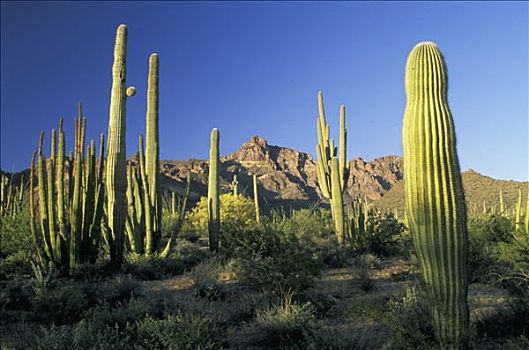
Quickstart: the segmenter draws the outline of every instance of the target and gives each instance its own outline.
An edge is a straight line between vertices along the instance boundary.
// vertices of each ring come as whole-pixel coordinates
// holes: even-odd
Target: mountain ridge
[[[219,184],[222,192],[228,192],[232,190],[231,182],[234,175],[238,177],[240,192],[252,196],[252,175],[257,174],[260,196],[265,208],[280,207],[305,207],[316,203],[325,201],[318,187],[315,161],[310,154],[285,147],[269,144],[267,140],[259,136],[252,136],[249,141],[243,144],[235,151],[220,158],[220,179]],[[403,168],[402,157],[395,155],[385,155],[366,162],[361,156],[350,160],[351,169],[344,196],[345,202],[350,202],[354,197],[361,196],[366,198],[382,209],[391,210],[403,210]],[[191,172],[192,181],[191,194],[191,201],[195,201],[207,194],[207,186],[209,166],[208,160],[196,159],[187,160],[160,160],[163,188],[183,194],[187,173]],[[510,205],[516,201],[519,188],[527,195],[529,183],[510,180],[498,180],[471,169],[462,173],[464,189],[467,194],[467,202],[497,202],[499,190],[503,190],[506,203]],[[128,160],[134,164],[138,157],[134,156]],[[25,178],[29,175],[28,170],[24,170]]]

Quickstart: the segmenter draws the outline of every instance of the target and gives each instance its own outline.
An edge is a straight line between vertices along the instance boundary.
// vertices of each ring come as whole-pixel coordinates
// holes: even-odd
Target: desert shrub
[[[82,288],[86,294],[92,306],[99,304],[106,304],[112,307],[123,303],[134,297],[139,297],[143,295],[141,285],[138,280],[129,275],[118,275],[106,280],[98,280],[87,282],[81,284]]]
[[[281,232],[299,237],[307,236],[314,237],[330,237],[334,236],[334,229],[331,214],[329,210],[320,208],[311,208],[307,209],[292,210],[288,215],[284,210],[279,211],[279,210],[272,211],[271,216],[267,223],[269,230]]]
[[[358,238],[357,250],[361,253],[371,253],[381,257],[385,257],[406,254],[409,247],[403,235],[405,226],[397,220],[392,213],[373,213],[368,216],[366,231],[363,236]]]
[[[161,303],[150,302],[145,299],[132,298],[129,302],[113,307],[102,305],[92,309],[88,312],[86,318],[73,326],[55,326],[43,327],[36,341],[38,349],[196,349],[217,349],[221,347],[214,336],[217,332],[215,324],[210,319],[197,315],[168,315],[164,316]]]
[[[281,303],[277,305],[273,305],[258,311],[255,319],[244,326],[241,332],[244,344],[238,344],[241,348],[255,346],[267,349],[343,349],[351,348],[349,343],[348,347],[343,338],[316,318],[314,312],[314,307],[309,303],[302,305],[293,303],[292,296],[287,294],[283,299]]]
[[[32,281],[25,279],[15,278],[10,280],[4,280],[0,281],[0,329],[9,324],[25,318],[32,318],[31,304],[34,297],[34,290]],[[4,332],[1,329],[0,332]]]
[[[252,200],[241,195],[236,196],[231,193],[227,193],[220,196],[220,213],[221,231],[223,234],[227,232],[234,232],[254,229],[259,227],[255,219],[255,211],[254,204]],[[184,231],[193,231],[201,234],[206,235],[208,231],[208,220],[207,197],[202,197],[195,207],[191,211],[186,220]]]
[[[508,218],[497,215],[470,217],[468,224],[468,269],[469,279],[471,282],[492,283],[497,272],[503,268],[499,257],[499,248],[502,244],[508,246],[512,239],[512,234],[514,227],[512,223]]]
[[[174,255],[180,258],[182,261],[186,270],[191,268],[197,265],[201,262],[207,260],[211,256],[210,251],[206,248],[191,242],[184,240],[179,240],[177,245],[175,249]]]
[[[193,288],[195,296],[209,300],[216,300],[222,297],[223,295],[220,284],[218,282],[218,276],[221,270],[222,266],[221,262],[215,258],[203,262],[191,270],[189,274],[193,282]]]
[[[155,255],[148,256],[136,254],[129,254],[122,269],[124,273],[130,274],[136,278],[143,280],[151,280],[162,279],[170,275],[177,275],[181,274],[185,271],[185,267],[183,261],[177,257],[173,255],[166,257],[162,257]]]
[[[354,250],[349,247],[348,245],[340,244],[334,234],[326,237],[308,236],[310,235],[302,236],[300,239],[301,244],[323,263],[326,267],[335,268],[344,267],[349,265],[350,260],[354,254]]]
[[[0,279],[3,280],[25,275],[27,276],[31,275],[31,267],[30,262],[33,255],[33,245],[30,232],[29,223],[29,212],[24,210],[15,217],[5,216],[0,218]]]
[[[274,293],[280,293],[290,290],[299,293],[312,285],[315,277],[320,275],[322,265],[312,252],[304,247],[295,236],[266,230],[260,231],[242,232],[229,238],[235,260],[235,272],[241,284],[258,291],[268,291]]]
[[[51,288],[35,288],[35,296],[32,302],[32,309],[36,318],[42,321],[51,322],[58,325],[67,324],[77,322],[83,318],[84,312],[88,309],[90,305],[88,297],[79,284],[74,283],[66,280],[63,280],[55,286]]]
[[[368,292],[374,289],[376,284],[375,280],[372,276],[371,269],[375,266],[376,262],[376,257],[370,254],[364,254],[355,259],[356,275],[353,281],[358,288],[364,292]]]
[[[428,299],[425,292],[420,291],[416,286],[406,289],[406,293],[401,300],[393,300],[389,302],[390,311],[386,315],[386,323],[390,329],[391,337],[391,349],[432,349],[437,347],[434,328],[431,322]]]
[[[201,349],[205,350],[212,349],[219,349],[221,344],[214,336],[216,324],[211,319],[195,315],[190,314],[182,315],[169,315],[161,319],[155,319],[149,316],[133,324],[129,324],[126,329],[126,333],[130,334],[129,343],[136,349],[150,349],[154,350],[173,349]]]
[[[496,215],[486,215],[484,216],[471,217],[468,221],[468,226],[469,236],[479,237],[485,241],[494,243],[505,242],[509,242],[512,238],[512,234],[514,230],[514,225],[511,219],[504,216]]]

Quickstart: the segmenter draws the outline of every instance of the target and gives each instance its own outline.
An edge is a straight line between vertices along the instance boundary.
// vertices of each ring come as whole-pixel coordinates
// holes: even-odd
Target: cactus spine
[[[427,42],[418,44],[411,52],[406,65],[406,85],[407,105],[404,117],[403,132],[404,168],[407,219],[412,234],[424,280],[434,302],[432,307],[434,324],[440,342],[447,348],[456,348],[461,346],[468,328],[468,322],[466,252],[467,248],[466,209],[456,148],[455,132],[452,118],[447,101],[447,73],[443,56],[435,44]]]
[[[112,72],[112,85],[109,115],[108,140],[108,149],[106,170],[107,216],[108,233],[106,237],[110,246],[111,266],[119,268],[123,262],[124,229],[127,211],[126,202],[127,171],[126,160],[126,102],[127,96],[134,96],[134,88],[126,89],[126,62],[127,40],[127,25],[120,25],[117,29],[114,53],[114,60]]]
[[[343,244],[345,237],[345,220],[343,206],[343,195],[349,175],[350,166],[346,159],[346,145],[347,131],[345,125],[345,105],[340,105],[340,140],[339,138],[340,151],[338,156],[337,148],[334,145],[334,140],[330,138],[330,126],[327,124],[325,116],[322,91],[318,93],[319,118],[317,124],[318,144],[316,148],[317,158],[317,174],[319,187],[324,197],[329,199],[331,207],[335,229],[339,242]],[[336,163],[332,160],[336,158]]]
[[[255,173],[253,176],[253,186],[254,198],[255,214],[256,218],[256,222],[259,223],[261,222],[260,217],[260,213],[259,202],[258,193],[257,176]]]
[[[218,170],[219,162],[219,132],[217,128],[214,128],[211,133],[209,167],[208,190],[208,221],[209,243],[209,247],[211,251],[217,251],[220,238],[220,205],[218,188],[219,176]]]

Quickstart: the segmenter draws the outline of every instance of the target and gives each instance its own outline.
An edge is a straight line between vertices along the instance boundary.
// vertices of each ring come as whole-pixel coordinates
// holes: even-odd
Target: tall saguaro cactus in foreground
[[[405,81],[407,100],[403,126],[404,176],[407,218],[416,249],[422,274],[428,290],[433,299],[432,307],[433,321],[438,337],[444,348],[457,348],[463,345],[468,326],[468,314],[467,295],[468,287],[466,262],[467,248],[466,211],[457,152],[454,126],[447,100],[447,71],[444,59],[436,44],[425,42],[414,46],[407,60]]]
[[[128,96],[133,96],[135,92],[134,88],[126,88],[126,62],[127,40],[127,25],[120,25],[117,30],[114,52],[114,61],[112,71],[112,84],[109,117],[106,175],[107,205],[106,209],[108,230],[106,237],[110,246],[111,266],[120,267],[123,261],[124,229],[127,212],[126,201],[127,177],[126,150],[126,101]]]
[[[211,133],[209,167],[208,190],[208,220],[209,246],[211,251],[217,251],[220,238],[220,205],[218,188],[219,176],[219,132],[217,128],[214,128]]]
[[[339,144],[340,146],[339,155],[333,139],[330,139],[330,126],[327,124],[325,116],[322,91],[318,93],[319,118],[317,124],[318,144],[316,148],[317,158],[317,174],[319,187],[324,197],[329,199],[336,233],[339,241],[343,244],[345,237],[345,219],[343,205],[343,194],[349,175],[350,166],[346,159],[347,131],[345,125],[345,105],[340,105],[340,135]]]

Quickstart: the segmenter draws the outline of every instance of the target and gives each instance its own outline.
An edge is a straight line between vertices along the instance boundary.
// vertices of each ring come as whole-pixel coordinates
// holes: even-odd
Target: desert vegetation
[[[137,156],[126,159],[126,102],[143,94],[127,84],[127,26],[119,25],[116,33],[107,137],[101,133],[98,151],[95,140],[86,141],[87,122],[80,104],[75,122],[74,149],[68,156],[63,118],[50,134],[49,158],[45,150],[45,133],[41,133],[29,167],[29,180],[2,174],[0,204],[0,315],[1,347],[8,349],[493,349],[529,349],[529,190],[518,190],[514,206],[506,203],[503,192],[498,192],[496,202],[475,203],[467,200],[458,160],[453,119],[447,101],[448,72],[441,50],[431,42],[417,44],[409,54],[405,77],[407,101],[403,127],[404,163],[404,207],[389,210],[364,196],[345,197],[351,172],[346,152],[347,138],[345,106],[339,107],[339,140],[336,146],[325,114],[322,91],[317,93],[318,118],[314,134],[318,188],[324,200],[305,208],[274,207],[265,205],[257,169],[251,169],[251,191],[242,187],[236,173],[228,189],[220,185],[222,137],[219,128],[211,130],[206,195],[191,201],[192,169],[188,169],[183,193],[164,185],[160,163],[159,118],[159,54],[149,56],[145,142],[140,134]]]

